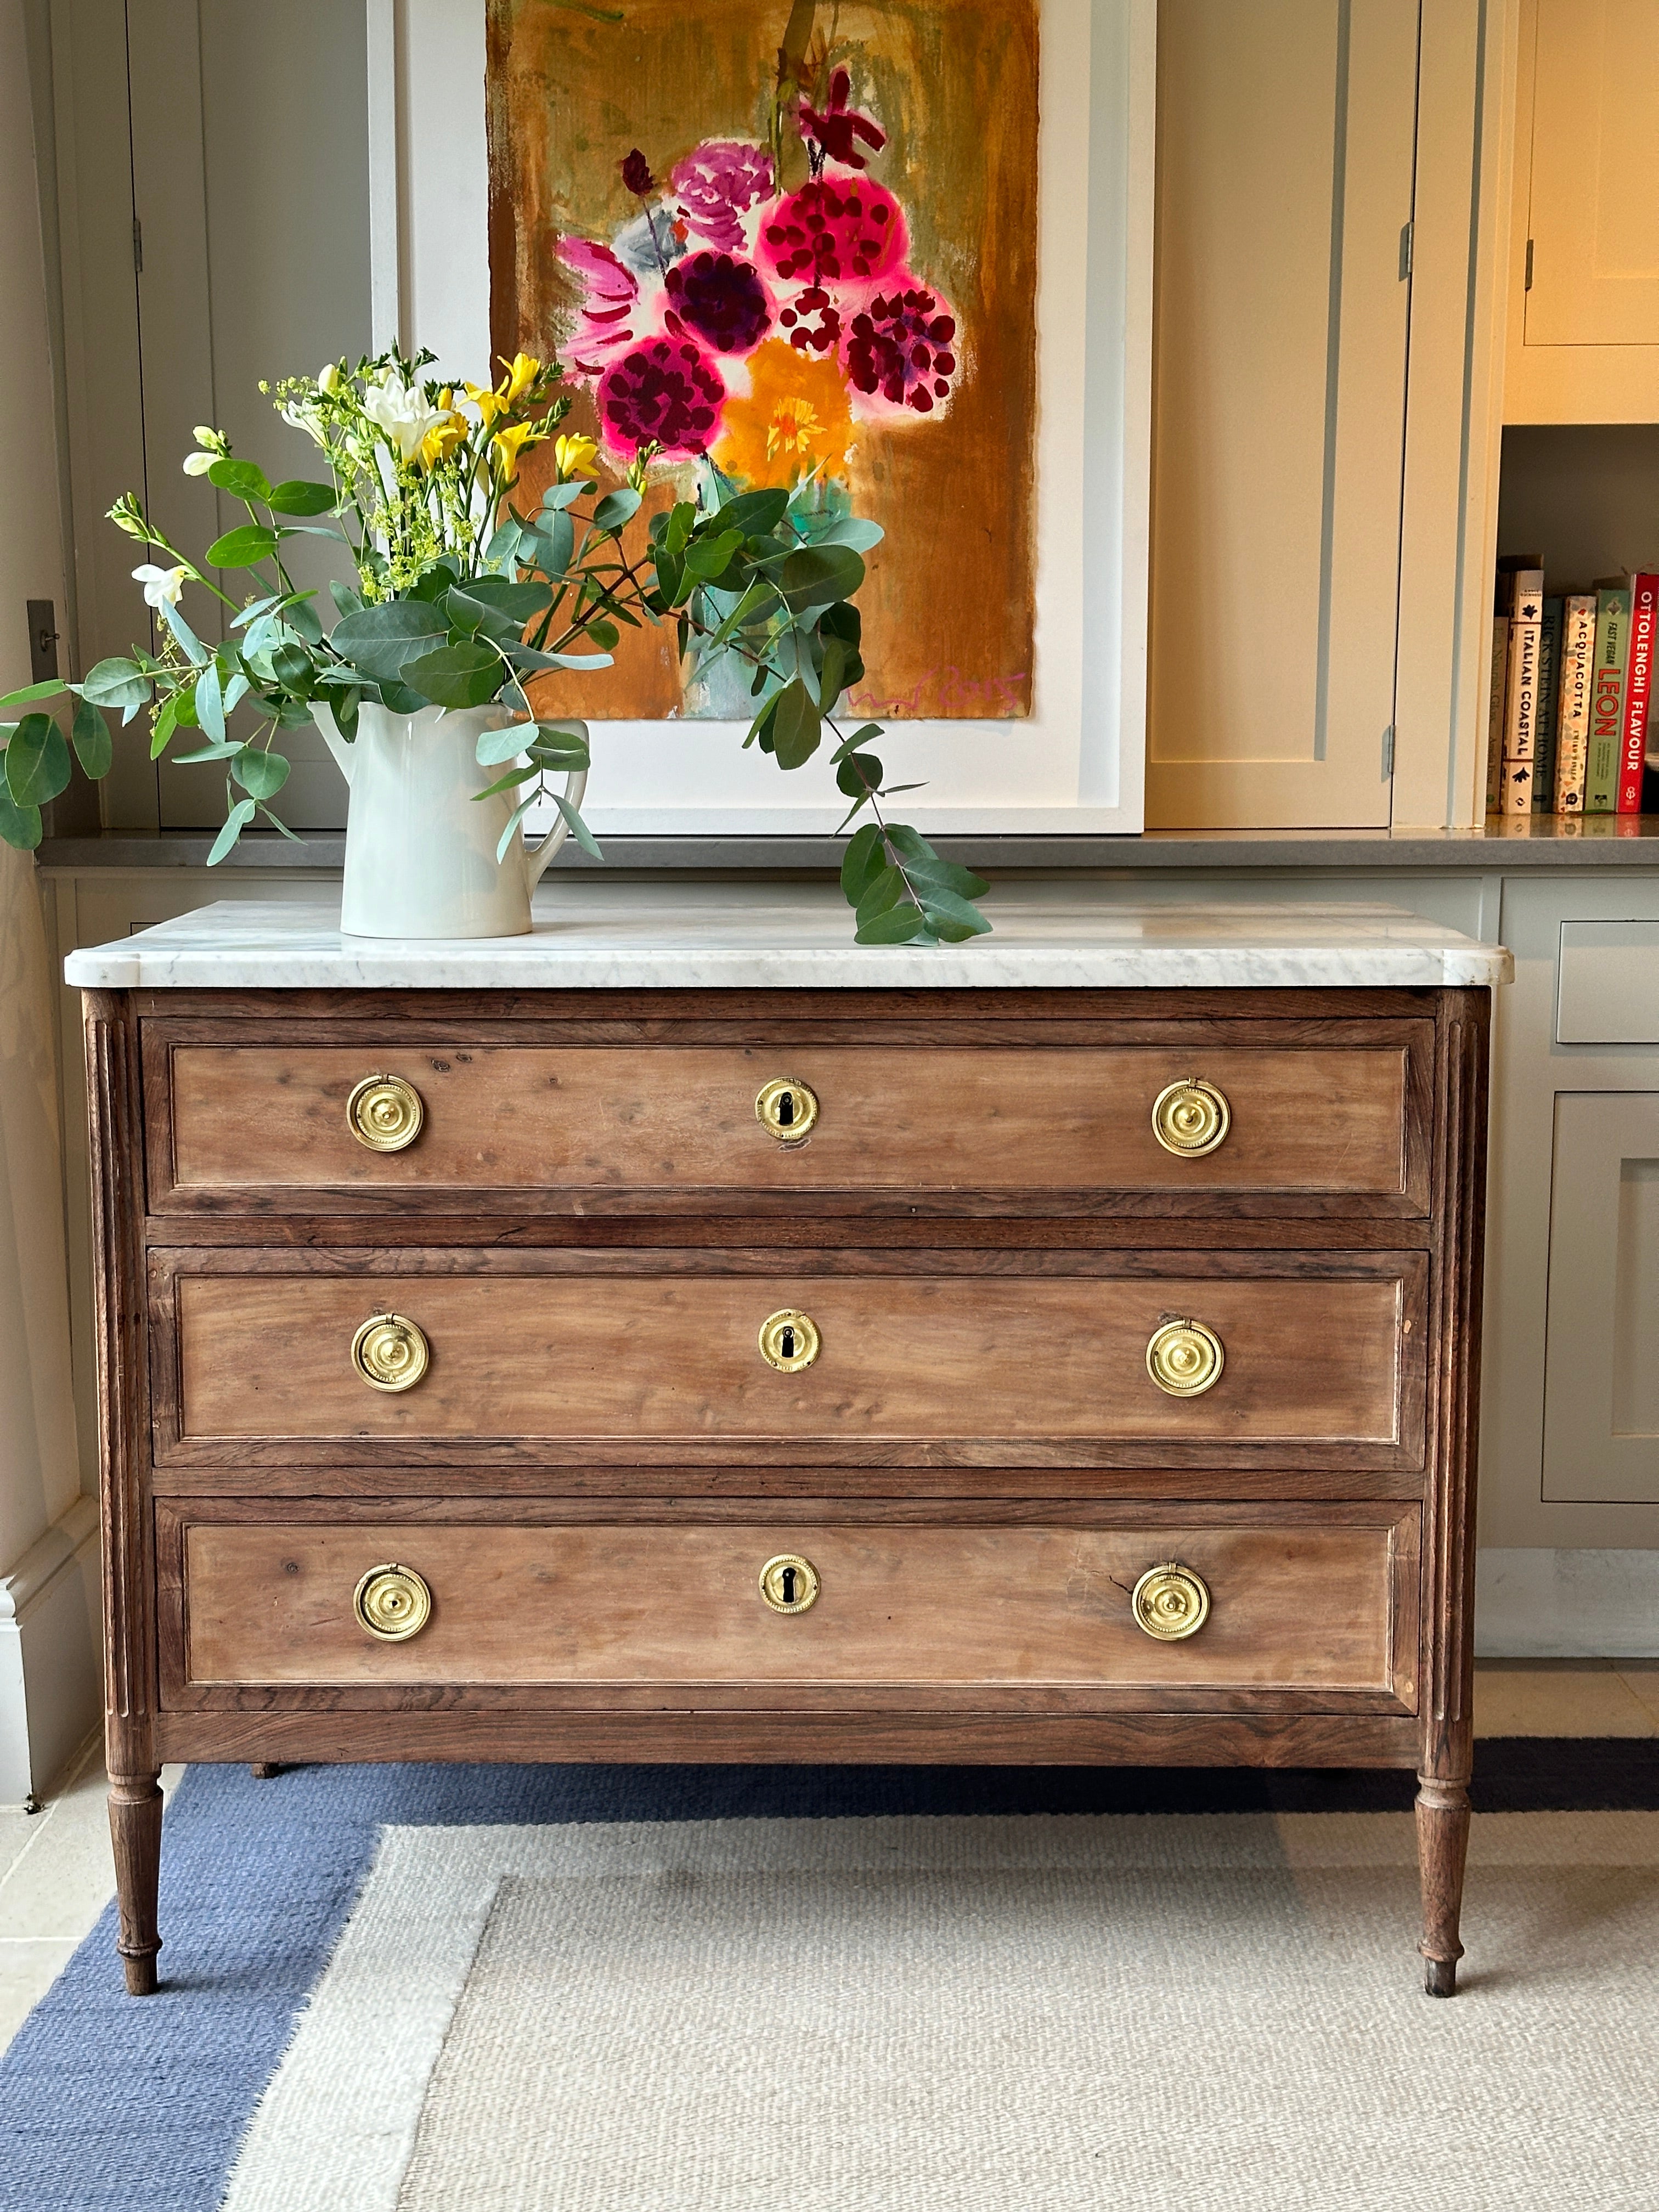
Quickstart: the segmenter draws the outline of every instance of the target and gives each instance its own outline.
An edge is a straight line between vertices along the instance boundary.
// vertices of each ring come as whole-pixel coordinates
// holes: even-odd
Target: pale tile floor
[[[33,1816],[15,1807],[0,1806],[0,2051],[4,2048],[100,1913],[112,1890],[102,1763],[94,1742]],[[1482,1662],[1476,1666],[1476,1733],[1484,1735],[1659,1737],[1659,1660],[1612,1662]],[[183,1770],[164,1771],[163,1788],[170,1793]]]

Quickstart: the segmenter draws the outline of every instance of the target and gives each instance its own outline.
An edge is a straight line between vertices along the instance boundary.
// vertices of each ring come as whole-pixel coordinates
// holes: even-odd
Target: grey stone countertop
[[[756,881],[626,883],[574,876],[539,887],[530,933],[506,939],[420,940],[342,936],[337,906],[225,901],[66,958],[65,978],[73,986],[106,988],[1398,988],[1495,985],[1511,980],[1510,955],[1395,907],[1350,904],[1138,903],[1060,878],[1003,887],[984,902],[994,932],[961,945],[855,947],[852,915],[834,884]]]
[[[1659,816],[1539,817],[1495,817],[1486,829],[1368,830],[1149,830],[1139,836],[938,837],[934,842],[946,857],[983,870],[1265,870],[1345,868],[1422,870],[1659,867]],[[729,836],[705,837],[605,837],[607,861],[616,868],[657,870],[835,870],[845,844],[832,837]],[[216,832],[206,830],[115,831],[46,838],[38,850],[39,864],[52,870],[204,867]],[[294,844],[273,832],[247,832],[222,866],[227,869],[339,871],[343,862],[344,832],[335,829],[313,831]],[[586,872],[595,866],[569,842],[552,865],[561,872]]]

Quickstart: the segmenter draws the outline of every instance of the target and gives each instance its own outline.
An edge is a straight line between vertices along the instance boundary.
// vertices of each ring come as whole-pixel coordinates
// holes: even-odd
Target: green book
[[[1530,810],[1548,814],[1553,808],[1565,610],[1565,598],[1557,596],[1544,599],[1540,646],[1538,708]]]
[[[1626,673],[1629,639],[1631,592],[1627,586],[1598,586],[1595,652],[1592,669],[1589,757],[1584,802],[1585,814],[1616,812],[1623,731]]]

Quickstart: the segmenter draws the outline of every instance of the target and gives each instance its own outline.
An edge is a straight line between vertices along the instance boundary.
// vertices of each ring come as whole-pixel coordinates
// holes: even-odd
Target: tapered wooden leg
[[[1466,1786],[1420,1776],[1416,1812],[1424,1929],[1419,1948],[1425,1960],[1425,1989],[1428,1995],[1447,1998],[1456,1993],[1456,1960],[1463,1954],[1459,1930],[1470,1820],[1470,1802]]]
[[[115,1867],[120,1929],[118,1948],[123,1960],[128,1993],[136,1996],[154,1994],[157,1988],[156,1957],[161,1946],[156,1928],[163,1802],[157,1774],[112,1777],[108,1802]]]

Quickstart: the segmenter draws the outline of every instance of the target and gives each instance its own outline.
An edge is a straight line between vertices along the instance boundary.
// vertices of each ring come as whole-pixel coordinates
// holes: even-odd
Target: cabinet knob
[[[1159,1093],[1152,1106],[1152,1130],[1161,1147],[1177,1157],[1195,1158],[1215,1151],[1224,1140],[1230,1129],[1231,1112],[1228,1098],[1218,1087],[1194,1076],[1172,1084]]]
[[[811,1088],[795,1079],[781,1077],[764,1084],[756,1099],[757,1119],[781,1145],[801,1143],[813,1128],[819,1114],[819,1101]]]
[[[358,1328],[351,1342],[351,1363],[361,1378],[371,1387],[391,1394],[410,1389],[421,1381],[429,1364],[429,1346],[422,1330],[411,1321],[391,1312],[371,1317]]]
[[[1211,1603],[1210,1592],[1202,1579],[1190,1569],[1174,1560],[1150,1569],[1138,1580],[1132,1595],[1132,1611],[1137,1626],[1150,1637],[1161,1641],[1182,1640],[1196,1633],[1207,1619]]]
[[[375,1074],[362,1079],[349,1094],[346,1109],[349,1126],[354,1137],[367,1148],[378,1152],[393,1152],[405,1148],[415,1141],[423,1124],[424,1107],[419,1092],[403,1078],[388,1074]]]
[[[1146,1368],[1154,1383],[1170,1395],[1192,1398],[1210,1389],[1220,1377],[1224,1364],[1224,1349],[1219,1338],[1206,1326],[1190,1318],[1169,1321],[1154,1332],[1146,1348]]]
[[[822,1588],[818,1573],[811,1563],[800,1555],[785,1554],[769,1559],[759,1573],[759,1589],[765,1603],[776,1613],[789,1614],[802,1613],[815,1602]]]
[[[794,1373],[811,1366],[819,1355],[822,1340],[818,1329],[808,1316],[794,1310],[781,1310],[769,1316],[761,1326],[758,1340],[761,1354],[769,1365],[782,1373]]]
[[[416,1636],[427,1625],[432,1610],[432,1593],[421,1574],[394,1562],[375,1565],[362,1576],[354,1593],[353,1611],[358,1624],[374,1639],[399,1643]]]

